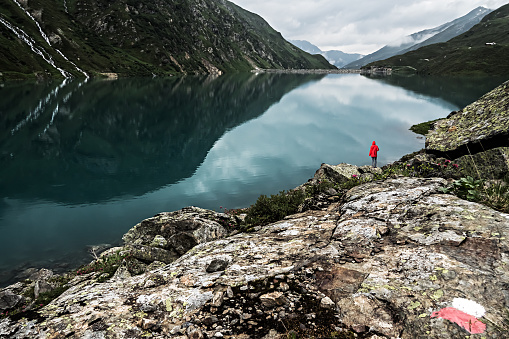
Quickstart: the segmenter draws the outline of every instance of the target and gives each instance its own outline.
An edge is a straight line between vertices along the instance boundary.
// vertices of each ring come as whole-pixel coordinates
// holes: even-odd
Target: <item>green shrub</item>
[[[124,259],[125,260],[129,260],[130,257],[126,253],[124,254],[117,252],[115,254],[103,257],[101,257],[87,265],[83,266],[76,271],[76,275],[82,275],[94,272],[106,273],[110,277],[113,275]]]
[[[455,181],[452,184],[445,188],[441,188],[442,193],[452,193],[461,198],[471,201],[475,201],[477,202],[481,200],[483,184],[482,180],[472,178],[471,176],[468,176]]]
[[[444,193],[453,194],[463,199],[481,203],[498,211],[509,213],[509,174],[502,181],[488,182],[468,176],[455,181],[450,185],[440,190]]]
[[[321,179],[323,180],[320,180],[316,183],[309,183],[305,184],[305,194],[306,198],[313,197],[320,194],[324,193],[328,194],[328,191],[331,189],[338,190],[342,188],[341,185],[335,184],[332,182],[326,179]]]
[[[376,180],[384,180],[391,176],[395,175],[399,176],[416,177],[428,178],[430,177],[453,178],[459,178],[460,174],[460,169],[458,164],[453,163],[449,160],[446,160],[442,163],[424,162],[416,164],[398,163],[385,166],[381,175],[375,175]]]
[[[377,176],[376,175],[373,179],[365,178],[364,179],[357,175],[353,175],[350,179],[340,185],[340,188],[349,190],[350,189],[357,186],[370,181],[375,180],[379,177]]]
[[[281,220],[288,215],[296,213],[300,204],[304,202],[305,194],[302,190],[295,190],[293,191],[282,191],[278,194],[268,197],[265,195],[261,195],[257,200],[255,204],[250,207],[247,211],[246,219],[245,220],[247,225],[264,225]]]
[[[410,130],[415,133],[418,134],[423,135],[425,136],[429,131],[429,130],[433,129],[433,124],[440,119],[437,119],[433,120],[417,124],[410,127]]]
[[[48,292],[41,293],[38,297],[34,302],[34,307],[39,308],[45,306],[58,297],[70,287],[68,285],[63,284]]]

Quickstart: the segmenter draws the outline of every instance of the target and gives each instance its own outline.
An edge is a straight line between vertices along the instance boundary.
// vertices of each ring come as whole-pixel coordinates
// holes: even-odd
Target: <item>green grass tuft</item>
[[[440,119],[437,119],[433,120],[417,124],[410,127],[410,130],[415,133],[418,134],[423,135],[425,136],[429,131],[429,130],[433,129],[433,124]]]

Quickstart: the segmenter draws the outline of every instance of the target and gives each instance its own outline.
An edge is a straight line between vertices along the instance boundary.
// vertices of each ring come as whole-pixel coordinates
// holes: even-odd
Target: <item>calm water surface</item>
[[[424,147],[424,139],[408,130],[413,124],[446,116],[452,111],[463,107],[501,83],[504,79],[399,78],[395,77],[373,79],[354,74],[338,75],[306,75],[238,74],[216,78],[194,77],[167,79],[127,79],[123,80],[27,84],[16,83],[4,84],[0,91],[0,285],[5,285],[26,268],[39,267],[66,270],[89,261],[88,246],[100,244],[118,244],[123,234],[141,220],[163,211],[172,211],[192,205],[215,210],[245,207],[255,202],[260,194],[270,195],[299,185],[311,178],[321,163],[337,164],[344,162],[357,165],[370,164],[368,149],[374,139],[380,147],[379,164],[383,165]]]

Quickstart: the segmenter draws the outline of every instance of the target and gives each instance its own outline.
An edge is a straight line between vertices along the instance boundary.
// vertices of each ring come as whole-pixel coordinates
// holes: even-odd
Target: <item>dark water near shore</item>
[[[9,282],[27,267],[43,267],[66,270],[91,260],[86,246],[118,243],[125,232],[141,220],[163,211],[172,211],[191,205],[215,210],[245,207],[255,202],[260,194],[272,194],[295,187],[311,178],[321,163],[337,164],[343,162],[359,165],[369,164],[368,149],[374,139],[380,145],[379,164],[383,165],[424,147],[424,139],[408,130],[411,125],[442,117],[472,102],[505,80],[492,78],[461,79],[407,77],[368,78],[355,74],[328,75],[270,74],[238,74],[214,78],[196,77],[161,79],[124,79],[113,81],[75,81],[28,84],[15,83],[3,84],[0,92],[0,286]]]

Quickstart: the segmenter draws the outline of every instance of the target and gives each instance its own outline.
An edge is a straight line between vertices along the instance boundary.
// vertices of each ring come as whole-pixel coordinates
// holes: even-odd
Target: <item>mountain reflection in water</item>
[[[2,111],[3,128],[0,136],[2,164],[0,184],[5,195],[12,198],[35,199],[47,199],[68,204],[94,203],[124,195],[138,196],[190,176],[202,162],[214,143],[228,130],[262,114],[288,91],[306,82],[321,79],[318,75],[297,76],[281,78],[268,75],[255,76],[248,74],[213,78],[195,77],[160,79],[127,79],[115,81],[98,81],[32,85],[21,91],[18,87],[4,88],[1,92],[10,99],[1,101]],[[41,98],[39,102],[31,101],[36,98]]]
[[[0,90],[0,236],[0,284],[5,284],[23,269],[34,266],[67,269],[90,260],[86,253],[87,245],[118,242],[123,234],[136,223],[159,212],[176,210],[191,205],[218,210],[220,206],[235,208],[250,206],[260,194],[273,194],[305,182],[323,162],[333,164],[344,162],[360,165],[371,163],[367,153],[373,139],[380,146],[379,161],[382,165],[423,147],[425,141],[408,130],[412,124],[442,117],[459,108],[458,101],[475,101],[480,94],[460,99],[444,90],[434,97],[434,90],[406,79],[402,81],[410,90],[389,84],[390,80],[370,79],[357,75],[236,74],[222,77],[192,77],[161,79],[126,79],[102,81],[26,84],[5,84]],[[496,85],[486,82],[475,87],[479,90]]]

